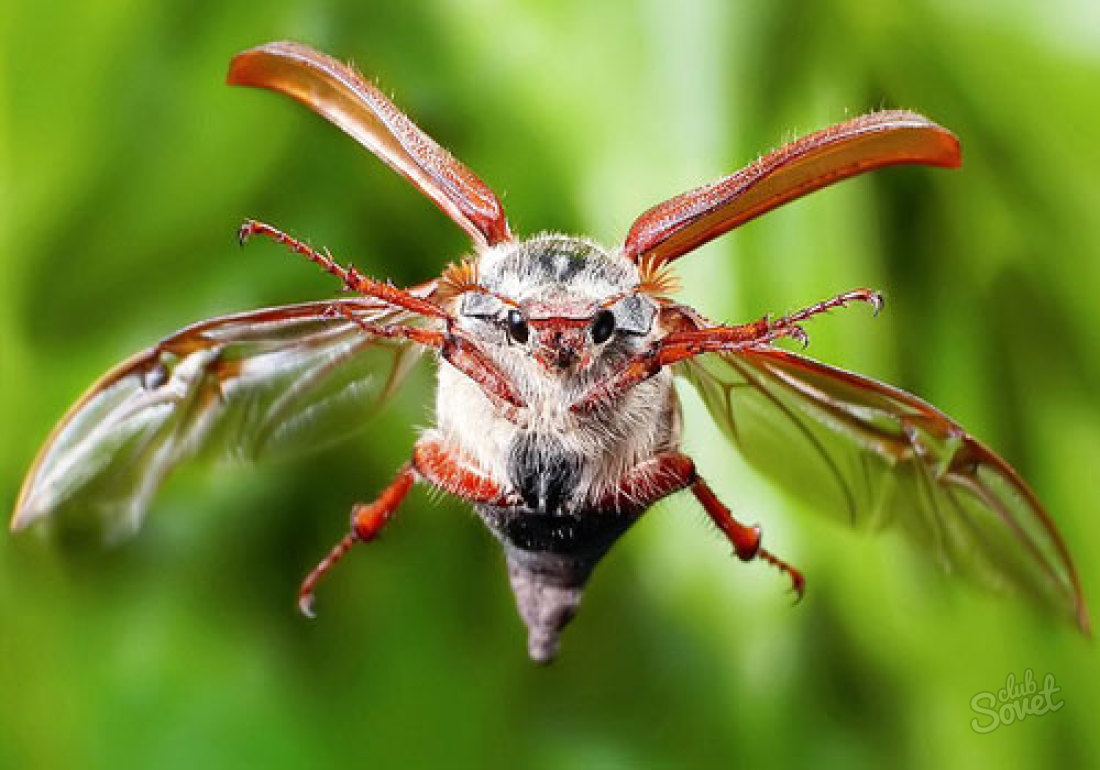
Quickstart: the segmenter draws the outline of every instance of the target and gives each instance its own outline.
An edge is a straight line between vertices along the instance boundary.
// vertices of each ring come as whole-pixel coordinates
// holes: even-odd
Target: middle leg
[[[426,436],[416,443],[413,456],[413,466],[422,478],[439,489],[469,502],[505,507],[520,506],[523,501],[519,494],[509,489],[508,484],[493,478],[454,448],[449,446],[439,438]]]
[[[358,543],[375,539],[395,513],[416,480],[422,479],[444,490],[471,502],[479,502],[497,505],[517,505],[520,498],[480,471],[436,439],[423,439],[415,446],[412,461],[403,467],[396,478],[371,504],[356,504],[352,511],[350,531],[334,546],[330,552],[305,578],[299,590],[299,610],[308,617],[315,616],[312,608],[316,587],[334,566]]]

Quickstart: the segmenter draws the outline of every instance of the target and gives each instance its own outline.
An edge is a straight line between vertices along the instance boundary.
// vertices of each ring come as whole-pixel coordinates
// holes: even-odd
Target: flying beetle
[[[805,579],[718,498],[681,447],[681,411],[673,381],[677,374],[697,388],[711,415],[752,465],[782,482],[798,474],[814,508],[862,526],[896,526],[941,566],[1023,594],[1088,630],[1090,617],[1064,540],[1032,491],[1009,465],[944,414],[911,394],[775,346],[783,338],[804,342],[806,321],[855,303],[881,308],[878,293],[858,288],[788,315],[738,324],[717,323],[674,299],[673,261],[755,217],[827,185],[882,167],[907,163],[956,168],[962,159],[952,133],[913,111],[869,113],[795,140],[722,179],[658,204],[639,216],[620,245],[609,249],[585,238],[556,234],[516,237],[493,190],[415,125],[355,69],[301,44],[278,41],[246,51],[232,59],[227,82],[285,93],[325,117],[405,177],[469,235],[474,249],[430,281],[405,290],[367,276],[264,223],[246,220],[238,236],[272,238],[334,275],[346,296],[213,318],[183,329],[112,369],[81,397],[52,432],[27,475],[11,520],[14,531],[72,507],[122,532],[135,530],[156,489],[173,467],[199,453],[255,459],[313,443],[358,422],[395,390],[425,350],[437,358],[436,424],[419,435],[408,461],[373,502],[353,506],[350,530],[305,579],[297,600],[309,616],[318,582],[355,544],[374,540],[418,481],[470,502],[501,545],[532,660],[551,661],[594,567],[611,546],[656,502],[679,491],[691,493],[743,561],[763,560],[781,571],[800,598]]]

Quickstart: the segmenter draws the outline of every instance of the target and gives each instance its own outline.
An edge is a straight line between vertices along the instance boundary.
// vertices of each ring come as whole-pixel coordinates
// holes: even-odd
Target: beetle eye
[[[507,333],[512,340],[520,344],[525,344],[529,338],[529,330],[527,322],[522,313],[518,310],[512,308],[507,315]]]
[[[603,309],[596,314],[593,320],[591,328],[591,335],[593,342],[598,344],[603,343],[610,339],[615,330],[615,318],[613,313],[607,309]]]

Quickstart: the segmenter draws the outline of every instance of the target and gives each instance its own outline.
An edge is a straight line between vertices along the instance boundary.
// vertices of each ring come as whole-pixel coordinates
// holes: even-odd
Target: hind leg
[[[451,451],[440,441],[433,439],[423,439],[415,446],[412,461],[404,466],[395,479],[371,504],[356,504],[352,511],[350,530],[304,580],[299,591],[298,603],[300,611],[308,617],[313,617],[312,603],[317,585],[356,543],[374,540],[395,513],[416,480],[422,479],[445,491],[470,501],[502,505],[514,504],[519,500],[516,496],[505,491],[502,486],[482,473]]]
[[[600,510],[637,510],[637,515],[666,496],[686,488],[690,489],[707,514],[732,544],[736,554],[743,562],[759,558],[776,567],[789,576],[798,602],[804,594],[805,582],[801,572],[762,547],[759,527],[744,525],[736,520],[730,511],[717,497],[706,482],[697,474],[694,463],[689,457],[677,452],[670,452],[656,457],[639,465],[621,479],[614,489],[600,500]]]
[[[350,531],[333,548],[330,552],[307,576],[300,587],[298,598],[299,610],[308,617],[315,617],[312,607],[316,586],[335,565],[357,542],[369,542],[378,535],[395,512],[416,479],[416,473],[408,463],[402,468],[397,477],[378,497],[374,502],[367,504],[357,504],[352,510]]]
[[[760,546],[760,528],[756,526],[747,526],[737,521],[729,510],[717,497],[706,483],[697,476],[691,486],[693,493],[711,519],[733,545],[737,556],[743,561],[749,561],[758,558],[776,567],[789,576],[796,596],[795,603],[802,599],[805,589],[805,581],[801,572]]]

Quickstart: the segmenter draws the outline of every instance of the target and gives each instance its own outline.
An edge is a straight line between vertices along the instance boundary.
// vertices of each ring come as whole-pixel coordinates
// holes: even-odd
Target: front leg
[[[630,359],[620,368],[594,384],[570,406],[572,412],[585,414],[614,402],[621,394],[657,374],[663,368],[693,357],[708,353],[730,353],[769,344],[783,338],[792,338],[805,345],[807,338],[800,324],[816,315],[857,302],[869,303],[877,315],[883,303],[880,293],[865,289],[856,289],[815,304],[790,315],[774,319],[765,317],[751,323],[735,326],[719,326],[707,327],[699,316],[689,309],[671,308],[668,320],[674,329],[655,342],[650,348]]]
[[[516,410],[524,407],[525,403],[515,387],[475,343],[453,328],[453,318],[441,307],[429,299],[360,274],[354,267],[344,268],[337,264],[327,252],[323,253],[269,225],[253,220],[246,220],[237,233],[242,245],[255,234],[267,236],[313,262],[342,281],[346,289],[381,301],[412,314],[445,322],[447,329],[443,332],[397,324],[378,325],[366,322],[341,305],[339,309],[342,314],[369,334],[394,339],[403,339],[438,350],[442,357],[477,383],[514,423],[518,418]]]
[[[354,267],[344,268],[335,262],[330,254],[319,252],[304,242],[292,237],[270,225],[249,219],[242,224],[238,231],[238,240],[242,246],[253,236],[259,234],[267,237],[303,256],[340,280],[347,291],[354,291],[417,315],[441,319],[449,319],[448,313],[433,301],[360,274]]]
[[[518,411],[527,405],[515,386],[474,342],[460,332],[453,330],[449,320],[446,332],[397,324],[378,325],[368,322],[357,316],[346,305],[334,305],[335,311],[358,326],[365,334],[392,339],[404,339],[438,351],[441,357],[477,384],[489,399],[494,402],[508,420],[518,422]]]
[[[711,352],[728,352],[752,346],[766,344],[785,337],[791,337],[805,342],[805,334],[797,324],[781,319],[774,321],[764,318],[752,323],[736,326],[722,326],[674,331],[653,343],[651,347],[627,361],[625,365],[595,383],[570,406],[571,411],[581,414],[589,413],[612,403],[623,393],[659,373],[663,368],[692,357]]]

